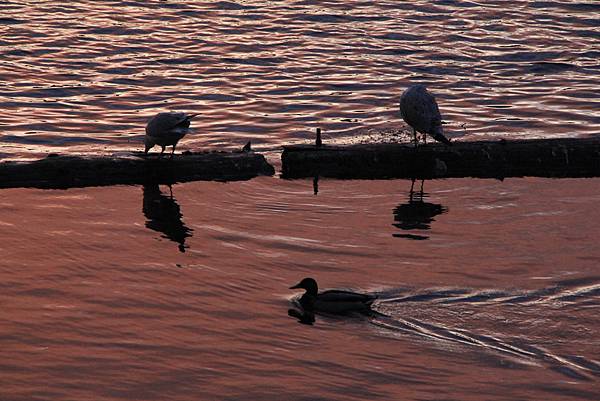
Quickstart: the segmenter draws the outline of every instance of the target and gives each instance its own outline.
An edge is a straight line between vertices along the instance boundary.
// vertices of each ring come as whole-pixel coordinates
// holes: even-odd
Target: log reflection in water
[[[152,230],[162,233],[162,237],[178,243],[178,248],[180,252],[185,252],[186,247],[185,242],[186,238],[192,236],[192,230],[185,225],[182,220],[183,215],[180,210],[180,207],[173,196],[172,189],[169,184],[169,196],[166,195],[161,192],[158,184],[149,184],[143,186],[143,211],[144,215],[147,219],[145,226]]]

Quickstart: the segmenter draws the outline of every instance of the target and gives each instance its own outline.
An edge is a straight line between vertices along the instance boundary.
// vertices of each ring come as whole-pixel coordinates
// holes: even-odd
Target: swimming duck
[[[289,289],[305,289],[306,291],[299,300],[299,304],[304,310],[337,314],[342,314],[352,312],[367,312],[371,310],[370,306],[376,298],[376,296],[340,290],[331,290],[318,293],[318,286],[316,281],[312,278],[305,278]]]
[[[178,141],[182,138],[189,132],[190,122],[197,114],[188,114],[181,112],[162,112],[157,114],[149,120],[146,127],[145,144],[145,153],[148,153],[149,150],[156,145],[162,146],[161,156],[164,152],[166,146],[173,145],[171,156],[172,159]]]
[[[405,122],[412,127],[415,145],[417,147],[418,141],[416,134],[417,131],[423,134],[424,143],[426,141],[426,134],[429,134],[434,139],[447,145],[451,145],[451,142],[443,134],[442,123],[442,119],[435,97],[428,91],[424,85],[419,84],[408,87],[401,96],[400,103],[400,113]]]

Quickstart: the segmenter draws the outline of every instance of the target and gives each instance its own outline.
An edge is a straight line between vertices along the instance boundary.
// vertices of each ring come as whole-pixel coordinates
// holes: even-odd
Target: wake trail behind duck
[[[391,290],[379,293],[379,297],[373,306],[375,312],[371,317],[371,323],[381,329],[384,334],[402,333],[426,340],[473,347],[513,358],[522,364],[545,366],[563,375],[580,380],[588,380],[593,376],[600,376],[600,363],[580,355],[572,355],[554,352],[548,349],[547,344],[552,344],[553,332],[572,337],[568,343],[570,349],[580,343],[587,347],[590,338],[577,327],[568,326],[574,310],[600,306],[600,284],[585,280],[559,283],[550,287],[528,291],[510,290],[478,290],[455,288],[420,290],[401,289],[402,294]],[[476,332],[485,331],[485,335]]]

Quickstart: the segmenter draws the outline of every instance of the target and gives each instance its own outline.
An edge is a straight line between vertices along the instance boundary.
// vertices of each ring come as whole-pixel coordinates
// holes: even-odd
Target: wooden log
[[[417,149],[411,144],[363,144],[344,146],[334,146],[296,145],[284,146],[282,157],[282,178],[302,178],[318,176],[345,179],[372,179],[413,178],[422,179],[452,177],[498,178],[531,176],[548,177],[591,177],[600,176],[600,137],[588,138],[512,140],[453,142],[452,146],[435,143],[420,145]]]
[[[0,163],[0,188],[28,187],[43,188],[62,188],[111,185],[120,184],[145,184],[149,183],[170,184],[177,182],[204,180],[215,180],[222,181],[245,180],[261,175],[274,175],[274,169],[261,154],[250,152],[214,152],[177,154],[170,160],[168,154],[160,158],[156,155],[144,155],[141,151],[124,155],[100,156],[72,156],[50,155],[44,159],[31,162],[12,161]]]

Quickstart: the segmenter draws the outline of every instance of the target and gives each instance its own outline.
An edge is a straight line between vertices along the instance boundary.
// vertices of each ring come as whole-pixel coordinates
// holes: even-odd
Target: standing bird
[[[161,156],[164,152],[166,146],[173,145],[171,156],[172,159],[178,141],[182,138],[189,132],[190,122],[197,114],[193,114],[189,115],[182,112],[160,112],[149,120],[146,127],[145,146],[145,153],[148,153],[149,150],[156,145],[162,146]]]
[[[413,85],[407,88],[402,95],[400,101],[400,113],[405,122],[413,128],[413,132],[415,147],[418,144],[417,131],[423,134],[424,141],[426,144],[426,134],[429,134],[434,139],[450,146],[451,142],[443,135],[442,122],[442,118],[434,96],[428,92],[425,86],[419,84]]]

